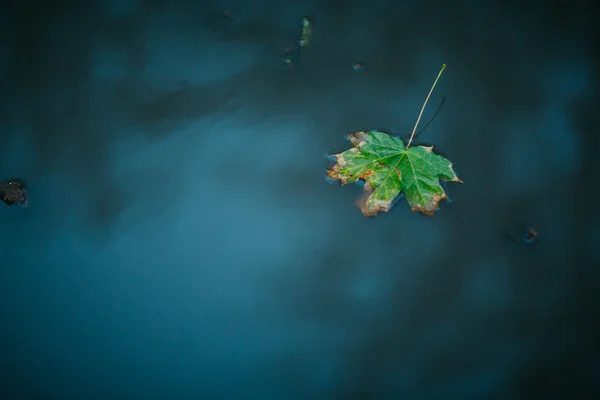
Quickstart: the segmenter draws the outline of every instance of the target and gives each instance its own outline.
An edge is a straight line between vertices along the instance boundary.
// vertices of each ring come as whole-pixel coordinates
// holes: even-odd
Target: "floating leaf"
[[[433,215],[439,206],[439,201],[448,198],[439,180],[461,182],[454,172],[451,162],[445,158],[433,152],[433,147],[417,146],[407,148],[401,140],[386,133],[374,131],[352,133],[348,137],[355,147],[334,155],[336,163],[329,168],[327,175],[331,178],[337,180],[343,185],[360,180],[364,181],[365,198],[359,203],[364,216],[373,216],[382,211],[388,212],[395,199],[402,193],[406,198],[413,211],[419,211],[424,214]]]
[[[434,215],[439,206],[439,201],[448,198],[439,180],[458,182],[462,182],[456,175],[449,160],[433,152],[433,147],[420,146],[410,147],[427,102],[446,66],[444,63],[423,105],[407,145],[400,139],[379,131],[357,132],[347,136],[355,147],[334,155],[336,163],[329,168],[327,174],[330,178],[338,180],[342,185],[364,180],[365,197],[358,203],[364,216],[374,216],[381,211],[388,212],[397,197],[404,194],[412,210],[428,215]]]

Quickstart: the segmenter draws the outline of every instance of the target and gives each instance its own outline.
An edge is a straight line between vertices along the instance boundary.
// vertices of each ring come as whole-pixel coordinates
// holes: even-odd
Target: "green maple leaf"
[[[385,133],[376,131],[360,132],[347,135],[355,147],[334,155],[336,163],[330,167],[327,173],[329,177],[337,180],[343,185],[363,179],[366,197],[359,203],[364,216],[373,216],[382,211],[389,211],[395,199],[403,193],[413,211],[418,211],[432,216],[439,206],[439,201],[448,198],[439,180],[460,182],[453,169],[450,161],[432,151],[433,147],[418,146],[407,148],[401,140]]]
[[[358,203],[364,216],[374,216],[381,211],[388,212],[398,196],[404,195],[412,210],[433,216],[439,207],[439,201],[448,198],[440,181],[462,182],[456,175],[449,160],[433,152],[433,147],[419,146],[409,147],[428,99],[446,65],[444,65],[430,91],[424,104],[410,139],[406,147],[400,139],[379,131],[359,132],[347,135],[354,147],[343,152],[333,155],[336,162],[329,168],[327,175],[331,178],[337,180],[343,185],[361,180],[365,182],[365,197]]]

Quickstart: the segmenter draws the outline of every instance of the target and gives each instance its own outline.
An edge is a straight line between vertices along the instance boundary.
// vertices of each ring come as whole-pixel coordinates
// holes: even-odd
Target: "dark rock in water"
[[[17,179],[13,179],[8,181],[7,183],[0,183],[0,198],[3,202],[9,206],[15,205],[19,205],[24,206],[27,204],[27,191],[24,182]]]

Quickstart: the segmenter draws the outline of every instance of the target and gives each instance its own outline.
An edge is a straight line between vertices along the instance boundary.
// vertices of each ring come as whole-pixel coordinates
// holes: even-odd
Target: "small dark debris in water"
[[[281,55],[281,61],[285,67],[293,67],[297,64],[299,64],[301,54],[300,53],[300,47],[294,42],[289,42],[284,45],[283,51]]]
[[[282,60],[282,61],[284,65],[288,66],[292,66],[293,64],[293,60],[291,55],[289,54],[285,54]]]
[[[537,230],[529,226],[523,224],[519,224],[520,226],[516,229],[511,232],[505,232],[505,235],[513,241],[518,243],[530,245],[536,243],[539,239],[539,234]]]
[[[294,61],[298,56],[298,49],[296,48],[289,47],[285,48],[283,53],[281,57],[282,63],[287,67],[291,67],[294,65]]]
[[[537,231],[532,228],[527,228],[523,236],[522,241],[527,244],[535,243],[534,242],[538,240],[539,235]]]
[[[14,205],[27,206],[27,190],[24,182],[18,179],[13,179],[5,183],[0,183],[0,199],[9,207]]]
[[[359,71],[363,71],[364,69],[364,64],[359,62],[355,62],[354,64],[353,62],[353,70],[358,72]]]

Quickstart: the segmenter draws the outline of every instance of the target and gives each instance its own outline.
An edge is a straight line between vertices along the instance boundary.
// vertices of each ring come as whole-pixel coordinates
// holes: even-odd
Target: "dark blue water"
[[[0,339],[1,391],[7,399],[589,399],[600,393],[598,358],[598,294],[600,258],[600,215],[595,207],[600,161],[594,152],[598,129],[598,24],[590,2],[572,1],[567,5],[490,1],[186,1],[79,1],[20,2],[5,7],[1,16],[0,179],[23,178],[29,186],[29,208],[0,208]],[[425,125],[445,97],[444,106],[418,139],[450,158],[464,184],[448,184],[450,198],[434,219],[412,213],[404,200],[376,219],[365,219],[354,204],[361,187],[326,184],[327,153],[349,147],[343,135],[364,129],[386,129],[407,140],[429,88],[443,63],[448,64],[423,117]],[[297,50],[298,17],[308,12],[315,21],[310,46]],[[534,244],[519,243],[525,225],[534,227],[541,236]]]

